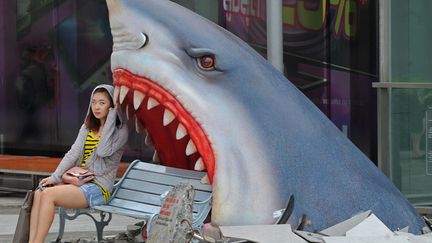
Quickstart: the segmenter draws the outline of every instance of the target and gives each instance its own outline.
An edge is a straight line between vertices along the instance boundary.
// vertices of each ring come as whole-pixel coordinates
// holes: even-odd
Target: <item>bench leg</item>
[[[60,243],[64,233],[66,216],[66,212],[64,208],[60,208],[58,209],[59,219],[59,230],[57,238],[55,242],[58,243]]]
[[[154,225],[155,224],[158,217],[158,214],[155,214],[153,215],[147,220],[146,225],[146,235],[147,239],[150,235],[151,229]]]
[[[97,237],[98,242],[100,242],[103,238],[103,231],[104,227],[108,225],[112,218],[112,214],[101,211],[100,212],[100,221],[96,220],[91,214],[85,211],[83,211],[79,209],[74,209],[74,214],[69,216],[64,208],[59,208],[59,232],[56,241],[56,243],[60,243],[63,236],[65,228],[66,219],[71,220],[73,220],[82,214],[89,216],[94,222],[96,227]]]
[[[100,221],[98,221],[90,215],[89,215],[93,220],[95,224],[97,233],[97,238],[98,242],[102,241],[103,237],[103,233],[104,227],[108,225],[112,218],[112,214],[108,212],[108,213],[101,211],[100,212]],[[105,218],[108,214],[108,218],[106,220]]]

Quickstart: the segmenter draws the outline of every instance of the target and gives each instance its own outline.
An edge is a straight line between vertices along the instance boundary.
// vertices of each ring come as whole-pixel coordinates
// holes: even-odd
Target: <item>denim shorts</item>
[[[92,208],[92,207],[105,204],[104,198],[101,189],[95,184],[89,182],[84,184],[80,187],[80,188],[84,194],[85,197],[87,201],[89,207]]]

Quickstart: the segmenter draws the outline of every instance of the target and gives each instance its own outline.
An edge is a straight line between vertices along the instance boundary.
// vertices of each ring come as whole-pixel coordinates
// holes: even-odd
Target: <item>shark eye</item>
[[[200,69],[207,71],[211,71],[215,69],[215,63],[216,65],[215,57],[212,55],[205,55],[201,57],[197,57],[197,62]]]

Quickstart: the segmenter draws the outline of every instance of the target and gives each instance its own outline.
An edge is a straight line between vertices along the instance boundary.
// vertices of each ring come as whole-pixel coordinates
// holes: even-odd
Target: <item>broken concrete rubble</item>
[[[278,242],[301,243],[402,243],[432,243],[432,233],[428,233],[421,235],[415,235],[408,232],[408,228],[404,228],[393,232],[375,215],[370,211],[366,211],[354,216],[347,220],[319,232],[314,233],[305,231],[293,230],[289,224],[261,225],[233,226],[219,226],[221,239],[215,239],[215,242],[252,242],[269,243]],[[142,222],[135,225],[128,225],[126,233],[121,233],[111,237],[106,237],[103,242],[108,243],[133,243],[144,242],[142,238],[139,238],[142,227]],[[82,243],[94,243],[98,241],[94,240],[80,239],[73,242]],[[249,241],[231,241],[234,239],[246,239]],[[206,242],[196,240],[192,242]]]

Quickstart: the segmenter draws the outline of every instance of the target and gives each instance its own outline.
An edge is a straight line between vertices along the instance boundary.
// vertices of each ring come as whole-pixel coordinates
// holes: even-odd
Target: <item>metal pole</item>
[[[385,89],[378,89],[377,96],[378,108],[377,113],[378,131],[378,166],[387,176],[392,177],[391,173],[390,154],[390,141],[389,127],[390,123],[389,114],[389,93],[390,89],[383,88]],[[390,44],[389,36],[390,32],[389,13],[390,4],[389,0],[380,0],[379,3],[379,55],[379,80],[380,84],[388,84],[390,77]]]
[[[283,33],[282,10],[282,0],[266,0],[266,8],[267,30],[267,58],[269,62],[281,72],[283,73],[284,69],[283,60]]]

